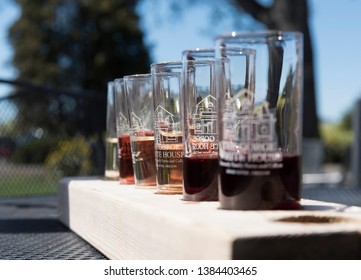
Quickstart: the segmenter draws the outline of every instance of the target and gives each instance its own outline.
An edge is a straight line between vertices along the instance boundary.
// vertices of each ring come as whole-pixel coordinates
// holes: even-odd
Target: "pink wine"
[[[157,147],[163,149],[156,149],[156,155],[157,177],[157,184],[159,192],[160,193],[182,194],[183,168],[183,144],[182,143],[178,144],[168,144]],[[168,147],[170,149],[164,149]]]
[[[199,201],[218,201],[218,183],[217,185],[218,177],[218,157],[213,155],[212,156],[206,155],[202,156],[184,157],[183,160],[183,196],[184,200]]]
[[[123,135],[119,137],[118,136],[119,160],[119,179],[121,184],[134,184],[134,174],[132,160],[131,149],[130,140],[130,136],[128,135]]]
[[[259,169],[238,169],[234,170],[224,166],[227,164],[221,164],[220,169],[220,198],[221,208],[225,209],[244,210],[258,210],[281,209],[300,209],[301,171],[300,167],[301,161],[300,156],[284,156],[281,162],[281,168],[263,170]],[[250,175],[239,175],[241,174],[252,174]],[[227,161],[222,162],[227,163]]]

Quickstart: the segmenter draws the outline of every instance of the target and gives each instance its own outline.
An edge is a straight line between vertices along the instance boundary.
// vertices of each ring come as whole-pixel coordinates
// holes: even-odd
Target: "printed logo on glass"
[[[133,112],[131,114],[132,133],[134,133],[132,134],[143,131],[144,129],[144,127],[140,118]]]
[[[207,96],[199,102],[196,106],[196,112],[193,119],[194,123],[195,131],[194,129],[194,134],[211,135],[217,135],[217,99],[212,96]]]
[[[130,128],[130,126],[127,118],[120,112],[118,114],[117,126],[118,124],[118,130],[122,132],[128,132]]]
[[[179,128],[178,130],[177,128],[178,124],[176,123],[174,119],[174,115],[161,106],[159,105],[154,112],[155,131],[157,132],[155,136],[155,143],[157,144],[168,143],[181,143],[182,139],[182,133]]]
[[[226,100],[225,108],[225,112],[223,116],[224,126],[224,139],[228,142],[236,143],[239,148],[245,152],[273,152],[277,151],[277,139],[275,129],[276,118],[273,113],[270,112],[269,105],[267,101],[254,105],[254,94],[247,90],[242,90],[240,93]]]

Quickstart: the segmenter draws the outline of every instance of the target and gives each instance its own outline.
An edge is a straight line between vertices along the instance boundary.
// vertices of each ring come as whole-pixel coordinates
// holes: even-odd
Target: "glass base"
[[[119,178],[119,171],[117,170],[105,170],[105,179],[108,180],[118,180]]]
[[[182,185],[172,185],[169,184],[165,185],[158,185],[157,188],[156,194],[163,194],[170,195],[177,194],[181,194],[183,193],[183,189]]]
[[[129,177],[131,178],[119,178],[120,185],[121,184],[130,185],[134,185],[135,183],[134,177]]]
[[[156,183],[152,184],[136,183],[135,186],[136,189],[156,189],[156,184],[154,184]]]

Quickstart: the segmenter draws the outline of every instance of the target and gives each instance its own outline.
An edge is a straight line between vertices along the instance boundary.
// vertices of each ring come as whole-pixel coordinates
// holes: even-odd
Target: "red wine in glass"
[[[192,155],[192,157],[183,157],[183,196],[184,200],[197,201],[218,201],[218,171],[219,169],[218,156],[214,154],[210,155]]]
[[[301,160],[300,156],[284,156],[281,162],[282,168],[268,169],[266,170],[242,169],[237,168],[234,173],[231,168],[220,165],[220,198],[221,208],[225,209],[244,210],[258,210],[281,209],[289,209],[291,210],[300,208],[301,172]],[[242,174],[250,174],[248,175],[240,175]]]

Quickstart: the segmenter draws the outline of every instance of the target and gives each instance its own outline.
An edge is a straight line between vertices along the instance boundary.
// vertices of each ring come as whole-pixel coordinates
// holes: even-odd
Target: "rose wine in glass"
[[[156,145],[156,150],[155,152],[156,156],[157,178],[158,194],[182,194],[183,168],[183,151],[182,136],[182,132],[175,132],[169,133],[160,131],[160,136],[172,141]]]
[[[137,186],[141,187],[152,187],[156,186],[156,174],[155,155],[154,136],[154,132],[145,132],[147,133],[142,133],[137,136],[133,136],[131,139],[132,161],[133,161],[134,174]]]
[[[130,141],[130,135],[122,135],[118,137],[118,144],[119,166],[119,179],[121,184],[134,184],[134,174],[132,160],[131,148]]]

